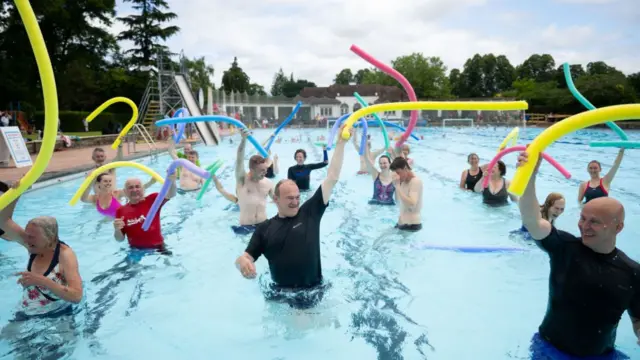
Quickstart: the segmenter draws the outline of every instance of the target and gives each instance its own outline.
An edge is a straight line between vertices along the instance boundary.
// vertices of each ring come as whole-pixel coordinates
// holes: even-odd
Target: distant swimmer
[[[147,231],[143,230],[142,226],[152,206],[159,194],[153,193],[145,196],[145,190],[140,180],[136,178],[130,178],[125,183],[124,192],[129,202],[116,210],[116,217],[114,221],[114,236],[117,241],[122,241],[126,238],[132,248],[143,249],[156,249],[162,252],[166,252],[161,226],[160,215],[162,208],[171,198],[175,197],[177,191],[176,182],[176,174],[174,173],[165,180],[170,182],[170,187]]]
[[[468,155],[468,159],[469,169],[463,171],[461,175],[460,183],[459,188],[467,190],[474,191],[475,186],[480,180],[483,176],[483,172],[482,168],[479,164],[479,157],[476,153],[472,153]]]
[[[236,259],[236,265],[243,276],[250,279],[256,276],[255,262],[262,254],[267,259],[273,283],[265,295],[268,300],[287,302],[292,308],[305,309],[313,307],[321,301],[328,286],[323,279],[321,264],[320,241],[320,224],[329,202],[332,191],[339,179],[344,156],[345,140],[339,137],[326,178],[318,189],[304,204],[300,207],[300,192],[295,182],[291,180],[281,180],[276,184],[274,200],[278,208],[278,214],[258,226],[243,254]]]
[[[588,172],[590,176],[590,180],[581,183],[579,188],[578,201],[580,203],[586,203],[596,198],[608,196],[611,184],[620,166],[624,155],[624,149],[620,149],[614,163],[608,173],[602,178],[600,176],[602,169],[600,162],[594,160],[588,163]]]
[[[116,187],[114,176],[108,173],[103,173],[94,178],[94,186],[87,187],[81,198],[81,202],[94,204],[98,213],[111,218],[114,218],[116,214],[116,210],[122,207],[121,200],[125,198],[125,194],[124,190],[118,189]],[[155,180],[152,176],[151,178],[143,187],[147,189],[157,182]],[[95,195],[90,194],[91,188],[95,188]]]
[[[510,185],[510,180],[505,179],[506,171],[506,166],[500,159],[492,169],[487,187],[483,189],[483,179],[488,175],[487,168],[482,169],[482,178],[475,184],[474,191],[482,194],[483,199],[483,203],[492,206],[503,206],[509,204],[509,199],[514,202],[518,201],[518,197],[511,194],[506,191]]]
[[[401,230],[410,231],[418,231],[422,229],[421,216],[423,192],[423,182],[412,170],[405,157],[396,157],[390,165],[390,170],[395,173],[394,179],[395,193],[400,205],[400,213],[398,222],[395,227]]]
[[[310,186],[310,175],[311,171],[326,167],[328,164],[328,156],[326,148],[323,145],[323,162],[312,164],[305,164],[307,156],[306,152],[303,148],[295,151],[294,158],[297,164],[289,168],[287,178],[296,182],[297,185],[300,190],[309,190]]]
[[[180,188],[178,191],[182,193],[192,191],[199,190],[202,186],[204,182],[204,179],[193,173],[188,169],[182,166],[177,169],[177,177],[179,178]],[[185,145],[184,155],[180,156],[176,152],[175,145],[171,139],[169,141],[169,148],[168,152],[173,160],[177,160],[180,158],[184,158],[197,166],[200,165],[198,152],[192,149],[190,144]]]
[[[377,171],[372,159],[376,159],[371,155],[365,157],[365,161],[367,166],[367,169],[373,180],[373,195],[368,204],[379,205],[395,205],[394,197],[395,195],[395,186],[393,180],[393,175],[390,169],[391,160],[389,156],[385,155],[380,156],[378,162],[381,171]],[[367,143],[366,151],[368,152],[369,146]]]
[[[102,148],[98,147],[93,149],[92,155],[92,159],[94,162],[94,169],[88,172],[87,175],[88,176],[96,169],[102,166],[107,164],[106,151]],[[113,161],[120,161],[124,158],[122,145],[119,145],[117,151],[116,156]],[[117,169],[113,168],[106,171],[114,177],[114,182],[115,184],[116,170]],[[97,192],[97,184],[94,184],[93,189]]]
[[[537,333],[532,340],[533,359],[557,358],[550,355],[559,352],[573,357],[607,359],[626,359],[630,358],[614,350],[618,325],[624,312],[628,313],[632,321],[634,335],[640,344],[640,265],[616,247],[617,236],[624,229],[625,211],[621,203],[615,199],[604,197],[591,200],[582,209],[578,223],[579,237],[558,229],[542,217],[535,190],[537,173],[540,163],[538,162],[519,202],[519,207],[523,223],[538,246],[550,256],[549,293],[546,313]],[[528,163],[529,156],[525,151],[518,156],[518,167]]]
[[[253,155],[249,160],[249,173],[246,172],[244,162],[244,155],[246,143],[249,132],[247,129],[241,129],[242,138],[238,148],[235,171],[236,181],[236,192],[240,211],[239,222],[239,226],[232,226],[233,231],[238,234],[244,235],[254,232],[257,225],[267,220],[266,209],[266,198],[270,196],[273,200],[274,194],[273,185],[271,181],[265,177],[267,172],[267,164],[266,159],[259,155]]]

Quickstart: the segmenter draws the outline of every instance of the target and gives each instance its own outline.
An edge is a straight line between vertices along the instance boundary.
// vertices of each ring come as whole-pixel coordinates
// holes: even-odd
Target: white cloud
[[[204,56],[215,68],[215,84],[219,85],[223,71],[229,68],[234,56],[251,79],[269,89],[275,72],[282,67],[286,74],[293,72],[296,77],[316,82],[320,86],[329,85],[336,74],[343,68],[359,69],[371,66],[348,49],[353,43],[387,64],[398,56],[420,51],[428,56],[440,56],[449,68],[461,67],[467,59],[477,53],[505,54],[515,66],[533,53],[551,53],[558,63],[565,61],[586,63],[590,61],[605,60],[624,71],[635,70],[638,47],[617,53],[615,58],[595,45],[602,36],[588,24],[565,28],[552,23],[556,18],[547,18],[548,22],[533,21],[517,10],[491,11],[487,0],[397,0],[393,1],[343,0],[304,1],[300,0],[181,0],[171,2],[171,10],[179,14],[175,24],[181,27],[181,32],[169,41],[169,46],[175,51],[183,49],[189,57]],[[456,21],[479,11],[485,11],[478,21]],[[606,43],[606,51],[611,51],[612,43]],[[523,16],[519,22],[513,20],[518,16]]]

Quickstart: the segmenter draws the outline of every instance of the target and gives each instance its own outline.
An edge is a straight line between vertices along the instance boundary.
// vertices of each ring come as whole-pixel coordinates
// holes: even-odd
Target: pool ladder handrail
[[[158,151],[157,146],[155,142],[150,134],[144,126],[138,123],[133,126],[133,131],[129,132],[128,150],[129,154],[137,152],[136,151],[137,136],[139,133],[149,148],[149,154],[155,157]],[[131,144],[133,144],[133,151],[131,151]]]

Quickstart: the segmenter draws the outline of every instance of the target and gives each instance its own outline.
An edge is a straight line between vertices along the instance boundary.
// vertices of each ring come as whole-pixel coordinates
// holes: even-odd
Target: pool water
[[[59,221],[61,236],[77,253],[86,296],[71,316],[8,325],[22,293],[13,274],[26,268],[27,251],[12,243],[0,242],[0,328],[5,328],[0,345],[0,358],[87,359],[212,359],[527,359],[531,339],[541,321],[547,305],[549,258],[530,243],[509,233],[521,226],[517,205],[488,209],[477,195],[457,189],[468,152],[475,152],[487,163],[510,128],[478,129],[420,129],[425,140],[411,143],[416,172],[424,181],[423,231],[405,234],[392,229],[398,214],[397,207],[370,206],[366,203],[373,193],[370,175],[356,175],[360,161],[352,144],[348,143],[341,176],[321,225],[323,274],[332,287],[314,310],[296,311],[286,305],[265,301],[261,291],[269,279],[266,259],[257,260],[258,279],[242,279],[233,262],[244,250],[250,237],[234,235],[229,226],[237,224],[238,212],[213,189],[198,203],[194,194],[177,196],[164,206],[161,215],[165,238],[173,256],[132,253],[125,244],[114,241],[112,223],[104,220],[90,205],[67,205],[83,178],[32,191],[22,198],[14,216],[20,224],[37,215],[55,215]],[[587,147],[588,140],[615,140],[615,134],[607,130],[585,130],[564,138],[546,151],[573,173],[573,179],[565,180],[552,166],[543,163],[537,186],[540,201],[551,191],[559,191],[567,196],[567,210],[557,222],[558,227],[577,234],[579,181],[587,179],[587,161],[598,158],[607,172],[618,150]],[[628,152],[612,186],[611,195],[624,203],[627,213],[626,225],[618,240],[618,246],[634,259],[640,259],[640,224],[631,220],[640,215],[639,154],[632,150]],[[274,144],[273,151],[280,156],[280,179],[294,162],[293,154],[298,147],[307,149],[309,163],[322,161],[321,148],[311,145],[327,130],[286,130],[281,134],[285,140],[301,134],[303,142]],[[219,176],[227,190],[234,192],[233,165],[239,136],[218,147],[197,147],[204,167],[219,158],[227,161]],[[477,254],[415,248],[424,243],[439,245],[501,246],[526,248],[525,252]],[[632,358],[640,355],[627,313],[619,325],[617,347]],[[171,160],[167,155],[141,161],[163,175]],[[326,175],[326,168],[311,173],[312,190],[318,187]],[[135,169],[118,170],[120,187],[127,177],[140,175]],[[541,130],[527,128],[519,143],[530,141]],[[506,157],[508,179],[514,174],[515,154]],[[380,133],[373,130],[373,149],[382,143]],[[268,217],[277,214],[275,204],[268,203]],[[258,130],[255,137],[263,140],[269,133]],[[253,153],[248,143],[246,157]],[[158,192],[160,184],[149,190]]]

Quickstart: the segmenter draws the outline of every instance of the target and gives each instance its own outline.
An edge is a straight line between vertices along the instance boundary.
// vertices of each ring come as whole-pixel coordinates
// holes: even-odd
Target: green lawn
[[[64,132],[63,134],[71,137],[76,136],[81,138],[84,137],[96,136],[100,136],[102,135],[102,131],[91,131],[89,132]],[[36,139],[37,135],[38,134],[33,134],[29,135],[25,133],[23,133],[23,137],[32,140]]]

